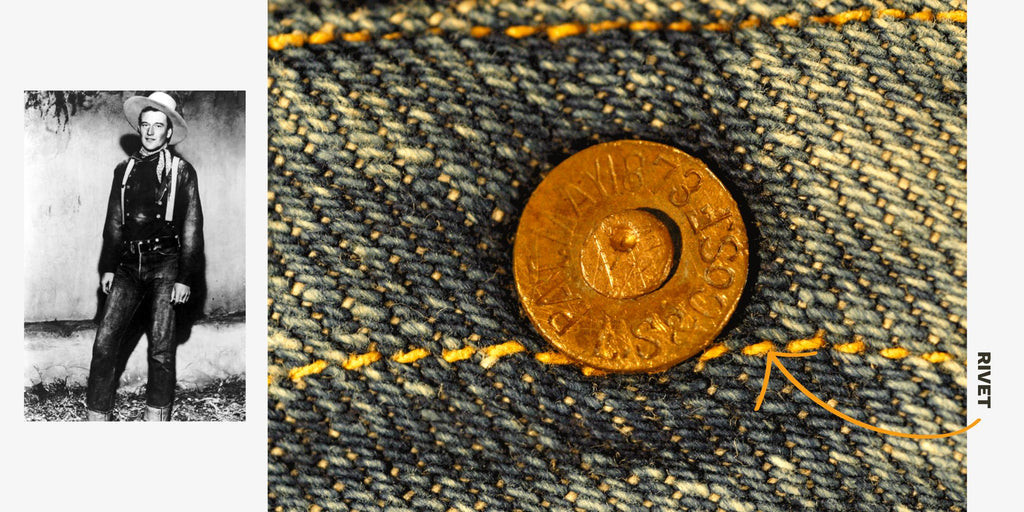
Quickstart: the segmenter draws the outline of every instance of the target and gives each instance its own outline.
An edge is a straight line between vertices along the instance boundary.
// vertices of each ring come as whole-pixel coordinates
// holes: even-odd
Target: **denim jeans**
[[[966,425],[966,16],[957,0],[823,1],[704,0],[366,3],[360,7],[293,0],[273,0],[269,16],[269,307],[268,486],[271,510],[546,510],[960,510],[966,495],[966,435],[928,441],[883,435],[845,422],[802,395],[774,371],[761,410],[754,412],[769,349],[818,354],[784,360],[787,369],[809,389],[858,421],[915,435],[948,432]],[[747,291],[730,323],[704,354],[655,375],[600,375],[565,363],[520,314],[511,268],[515,229],[524,205],[545,175],[565,158],[594,143],[635,138],[669,144],[702,159],[729,189],[746,219],[751,255]]]
[[[167,408],[172,404],[175,385],[175,363],[176,347],[174,334],[175,312],[171,302],[171,294],[177,272],[177,252],[172,248],[139,255],[124,254],[115,273],[111,291],[108,295],[94,343],[87,388],[87,408],[99,412],[111,412],[117,386],[117,364],[119,353],[132,318],[143,303],[150,304],[150,321],[147,332],[148,340],[147,354],[148,376],[146,391],[146,405],[157,408]]]

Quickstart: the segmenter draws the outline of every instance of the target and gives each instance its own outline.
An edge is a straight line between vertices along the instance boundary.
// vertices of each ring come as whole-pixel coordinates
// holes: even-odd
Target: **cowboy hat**
[[[128,123],[138,132],[139,115],[147,106],[164,113],[172,123],[173,130],[170,145],[178,144],[187,137],[188,131],[187,125],[183,117],[176,112],[177,105],[175,100],[166,93],[157,91],[147,96],[133,96],[127,99],[124,104],[124,111]]]

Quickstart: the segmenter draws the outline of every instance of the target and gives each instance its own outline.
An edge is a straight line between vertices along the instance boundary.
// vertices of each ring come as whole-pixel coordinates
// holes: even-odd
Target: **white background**
[[[1021,489],[1020,477],[1024,456],[1023,423],[1024,399],[1024,360],[1024,338],[1021,334],[1021,325],[1024,320],[1024,222],[1024,140],[1020,53],[1024,45],[1021,28],[1010,2],[988,2],[974,1],[968,11],[968,177],[968,385],[967,389],[968,423],[979,417],[983,420],[968,433],[968,511],[1019,510]],[[992,351],[992,409],[977,406],[977,354],[981,351]]]
[[[6,270],[0,301],[0,453],[0,478],[4,510],[35,510],[254,511],[267,509],[266,356],[266,2],[223,1],[141,2],[114,1],[62,2],[13,2],[4,7],[3,63],[0,67],[0,154],[4,155],[4,197],[0,204],[4,234],[0,262]],[[24,90],[246,90],[246,210],[247,410],[245,423],[27,423],[23,415],[22,353],[23,303],[23,127]]]
[[[15,3],[4,9],[3,62],[0,84],[0,154],[4,155],[5,197],[0,206],[6,236],[0,258],[7,271],[0,297],[0,365],[0,450],[4,508],[10,510],[266,510],[266,502],[266,148],[266,4],[262,2],[186,1],[151,3],[108,1]],[[22,210],[22,91],[31,89],[182,90],[246,90],[247,148],[246,218],[247,234],[247,422],[219,424],[49,424],[24,422],[22,408]],[[969,218],[968,423],[979,416],[983,421],[969,433],[968,505],[971,511],[1005,510],[1019,501],[1018,475],[1024,456],[1024,443],[1019,437],[1024,386],[1024,346],[1019,326],[1024,317],[1024,257],[1021,239],[1024,234],[1024,139],[1020,55],[1021,31],[1005,4],[978,1],[969,10]],[[993,409],[977,408],[975,353],[993,351]]]

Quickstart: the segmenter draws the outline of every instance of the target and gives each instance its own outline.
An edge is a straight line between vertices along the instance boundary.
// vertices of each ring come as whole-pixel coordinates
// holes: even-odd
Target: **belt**
[[[158,250],[170,248],[177,249],[179,246],[178,235],[142,240],[137,240],[125,241],[124,243],[131,254],[143,254]]]

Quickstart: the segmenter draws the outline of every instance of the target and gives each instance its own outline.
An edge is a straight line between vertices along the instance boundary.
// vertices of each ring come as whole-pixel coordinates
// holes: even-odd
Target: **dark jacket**
[[[192,165],[184,159],[180,159],[172,223],[160,220],[163,225],[154,226],[151,218],[144,227],[137,224],[139,216],[133,215],[138,209],[163,212],[165,207],[154,204],[141,205],[133,193],[133,188],[138,189],[139,182],[142,178],[155,172],[156,164],[155,158],[132,155],[135,163],[129,183],[125,204],[127,216],[122,214],[121,188],[128,161],[121,162],[114,170],[103,234],[103,247],[100,260],[100,272],[115,272],[122,257],[127,255],[126,246],[128,232],[145,232],[177,235],[180,243],[176,282],[191,286],[203,251],[203,238],[202,233],[203,217],[196,172]],[[163,184],[160,191],[147,197],[164,202],[169,199],[170,182]]]

